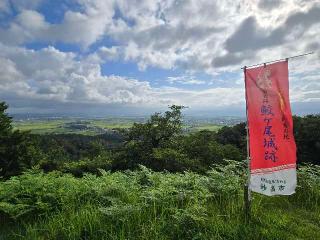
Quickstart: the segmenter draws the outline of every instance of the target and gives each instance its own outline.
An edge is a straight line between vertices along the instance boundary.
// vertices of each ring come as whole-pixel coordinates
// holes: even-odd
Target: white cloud
[[[193,84],[197,85],[201,84],[205,84],[206,82],[202,80],[198,80],[193,77],[195,76],[191,76],[183,75],[182,76],[172,77],[168,77],[166,81],[171,84],[176,83],[188,85],[193,85]]]
[[[101,47],[98,52],[100,56],[101,59],[108,60],[115,60],[119,58],[119,48],[114,46],[110,48],[105,47]]]
[[[17,70],[16,65],[14,62],[8,59],[4,58],[0,58],[0,73],[1,77],[0,79],[1,85],[3,85],[12,82],[13,80],[16,81],[20,81],[23,79],[23,75]]]
[[[311,42],[317,35],[320,21],[317,17],[319,10],[318,5],[311,1],[269,1],[263,4],[264,8],[259,7],[256,2],[243,0],[235,1],[193,1],[158,1],[151,2],[140,1],[132,7],[128,1],[120,1],[119,8],[123,15],[131,21],[134,25],[117,32],[109,32],[109,35],[121,44],[119,49],[124,53],[124,60],[136,61],[141,70],[145,70],[149,66],[155,66],[166,69],[183,68],[189,71],[204,71],[211,74],[222,71],[236,70],[245,64],[251,64],[268,59],[272,59],[289,55],[293,52],[303,52],[307,50],[306,42],[315,49],[320,47]]]
[[[115,75],[105,76],[101,75],[100,64],[88,62],[88,59],[77,60],[76,55],[72,53],[66,53],[59,51],[53,47],[49,47],[38,51],[30,50],[20,47],[10,47],[0,44],[0,72],[1,76],[0,89],[0,93],[7,96],[11,95],[18,99],[28,99],[28,101],[39,100],[59,103],[96,104],[116,104],[148,106],[159,107],[174,103],[179,104],[185,104],[191,106],[227,106],[243,102],[242,93],[244,89],[238,88],[216,88],[200,91],[185,90],[177,88],[168,88],[166,87],[154,88],[147,82]],[[184,77],[187,84],[198,84],[197,80]],[[182,81],[184,78],[177,78],[175,80]]]
[[[188,90],[176,88],[165,88],[159,89],[154,93],[161,98],[166,98],[171,99],[171,102],[176,104],[185,105],[189,106],[193,108],[212,108],[212,109],[220,107],[228,107],[232,106],[237,105],[237,106],[245,101],[244,96],[244,88],[223,88],[214,88],[198,91]]]
[[[45,21],[45,17],[36,11],[30,10],[24,10],[17,16],[16,21],[16,23],[23,29],[21,30],[35,32],[43,30],[48,28],[48,24]]]
[[[80,61],[76,59],[76,55],[72,53],[67,53],[61,52],[54,48],[50,47],[37,51],[29,50],[19,47],[8,47],[0,45],[1,67],[0,69],[2,74],[0,88],[4,91],[19,92],[23,95],[38,99],[52,99],[62,102],[74,102],[113,103],[130,103],[147,102],[149,98],[150,87],[148,83],[122,77],[112,76],[102,76],[99,64],[87,62],[86,58]],[[23,89],[19,90],[16,85],[17,80],[24,82]]]
[[[61,23],[53,24],[46,22],[44,16],[40,13],[33,9],[42,2],[34,0],[29,3],[31,4],[22,4],[16,0],[13,4],[19,11],[19,13],[7,29],[0,29],[0,41],[9,44],[19,44],[34,41],[56,42],[58,41],[62,42],[78,44],[83,47],[86,47],[92,44],[101,38],[105,33],[107,29],[112,22],[112,18],[114,13],[113,1],[85,1],[79,0],[79,4],[82,4],[82,12],[67,10],[64,14],[63,19]]]
[[[265,1],[239,0],[219,0],[215,1],[199,0],[157,0],[153,1],[127,0],[71,0],[79,5],[76,9],[65,9],[62,19],[55,23],[49,23],[38,7],[44,2],[40,0],[21,1],[11,0],[11,6],[17,12],[8,23],[0,25],[0,90],[3,94],[26,98],[68,103],[91,103],[148,105],[152,106],[176,103],[194,106],[229,106],[244,103],[243,88],[240,82],[235,88],[219,87],[202,90],[190,90],[166,87],[153,88],[149,81],[141,81],[121,76],[102,76],[100,65],[109,61],[127,61],[136,63],[141,72],[151,67],[163,68],[170,71],[178,69],[183,72],[180,76],[163,79],[169,84],[178,83],[185,87],[195,85],[205,85],[205,81],[193,77],[195,72],[205,72],[214,75],[222,75],[226,72],[241,72],[239,67],[311,51],[319,51],[320,5],[314,1],[292,0],[269,0]],[[291,82],[291,99],[295,102],[306,102],[319,101],[320,87],[315,81],[319,80],[320,57],[318,53],[304,59],[303,63],[299,60],[290,61]],[[75,44],[81,47],[82,52],[62,52],[53,47],[48,47],[38,51],[24,49],[24,43],[40,42],[53,45],[58,42]],[[10,15],[11,9],[7,1],[2,0],[0,4],[0,12]],[[114,45],[103,46],[103,38],[108,38]],[[98,50],[87,55],[88,51],[93,44]],[[238,83],[238,78],[233,81]]]
[[[141,70],[145,70],[149,65],[166,69],[183,68],[189,71],[204,71],[213,74],[219,71],[236,69],[245,62],[255,62],[262,58],[262,52],[266,51],[275,58],[279,56],[279,48],[291,48],[290,52],[305,51],[308,46],[319,47],[312,42],[318,34],[320,6],[312,1],[290,0],[276,0],[261,1],[239,0],[235,1],[177,0],[136,1],[122,0],[103,1],[97,0],[73,0],[80,5],[79,9],[68,9],[60,23],[53,24],[46,22],[43,16],[34,10],[42,1],[34,0],[28,6],[17,1],[13,3],[20,12],[8,28],[0,29],[0,40],[8,44],[19,44],[36,40],[52,43],[57,41],[76,44],[86,48],[105,37],[111,38],[118,44],[113,55],[128,61],[136,62]]]
[[[60,24],[52,24],[50,28],[47,32],[52,40],[57,41],[62,41],[70,43],[75,43],[80,45],[86,47],[90,45],[100,39],[104,34],[107,28],[112,22],[112,17],[114,13],[113,5],[113,1],[100,1],[80,1],[84,7],[84,12],[79,12],[69,11],[65,12],[63,22]]]

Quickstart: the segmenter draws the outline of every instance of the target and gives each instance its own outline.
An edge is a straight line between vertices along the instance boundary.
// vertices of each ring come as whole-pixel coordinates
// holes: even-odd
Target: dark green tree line
[[[0,102],[0,176],[6,178],[19,174],[24,170],[30,168],[34,163],[38,161],[40,157],[39,150],[37,146],[31,137],[28,132],[22,132],[18,130],[14,130],[12,126],[12,119],[7,115],[6,111],[8,107],[4,102]]]
[[[205,130],[187,134],[183,133],[182,111],[184,107],[173,105],[165,113],[154,113],[146,123],[135,123],[130,129],[94,136],[87,136],[75,134],[62,134],[34,135],[13,129],[12,120],[6,112],[8,107],[3,101],[0,105],[0,177],[6,178],[16,175],[33,166],[37,166],[46,171],[58,170],[71,173],[77,176],[82,176],[84,172],[99,173],[98,169],[113,170],[137,169],[141,164],[156,171],[164,171],[179,172],[187,170],[199,172],[206,172],[213,164],[222,163],[224,159],[230,159],[240,161],[246,158],[246,136],[245,123],[241,123],[231,127],[225,126],[217,132]],[[304,117],[294,117],[294,133],[297,146],[297,153],[298,163],[307,162],[320,165],[320,115],[309,115]]]

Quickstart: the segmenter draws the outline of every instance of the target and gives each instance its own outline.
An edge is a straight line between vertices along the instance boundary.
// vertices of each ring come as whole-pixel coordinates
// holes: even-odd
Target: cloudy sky
[[[181,104],[189,107],[188,112],[196,114],[208,113],[215,115],[244,115],[244,90],[242,66],[314,51],[314,55],[290,61],[290,95],[294,114],[302,114],[320,112],[320,1],[314,0],[160,0],[0,0],[0,99],[8,102],[11,113],[68,113],[77,114],[84,113],[97,115],[116,114],[142,114],[161,110],[172,104]]]

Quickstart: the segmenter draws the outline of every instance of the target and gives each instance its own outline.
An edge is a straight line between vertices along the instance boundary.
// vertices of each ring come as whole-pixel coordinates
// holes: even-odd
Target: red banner
[[[250,160],[250,186],[251,190],[268,195],[288,195],[295,192],[296,182],[296,147],[293,134],[293,124],[289,100],[288,67],[288,62],[284,61],[268,65],[245,70],[246,96],[249,132]]]

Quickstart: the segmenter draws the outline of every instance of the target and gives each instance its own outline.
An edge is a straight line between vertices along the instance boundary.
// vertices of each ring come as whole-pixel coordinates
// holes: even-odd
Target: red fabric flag
[[[250,161],[250,182],[249,186],[252,191],[258,192],[267,195],[289,195],[295,193],[296,181],[296,147],[293,134],[293,124],[289,99],[288,68],[288,62],[284,61],[268,65],[245,70],[246,96],[249,133]]]

